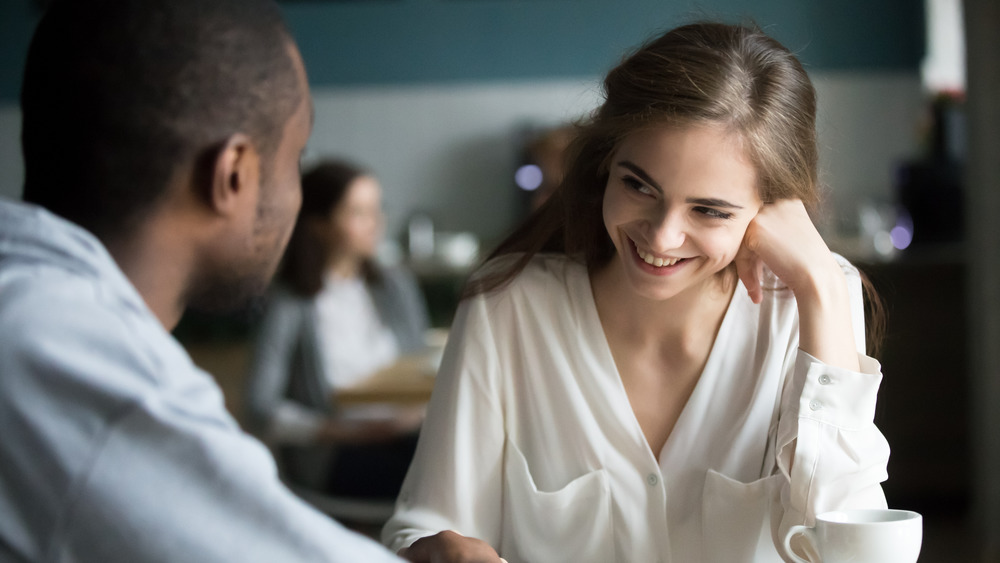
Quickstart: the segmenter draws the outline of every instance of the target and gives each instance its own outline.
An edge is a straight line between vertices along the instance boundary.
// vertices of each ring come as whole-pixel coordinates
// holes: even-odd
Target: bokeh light
[[[526,191],[533,191],[542,185],[543,177],[543,173],[539,166],[532,164],[527,164],[518,168],[515,173],[515,182],[517,186]]]
[[[891,229],[890,234],[892,245],[897,249],[902,250],[907,248],[912,243],[913,234],[911,231],[903,226],[897,225]]]

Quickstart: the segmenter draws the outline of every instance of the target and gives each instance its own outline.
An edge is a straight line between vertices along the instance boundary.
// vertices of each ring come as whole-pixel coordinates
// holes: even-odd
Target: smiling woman
[[[879,363],[865,354],[861,282],[857,269],[828,250],[805,210],[816,198],[815,93],[801,65],[787,49],[754,27],[706,23],[678,27],[640,48],[606,77],[604,104],[577,129],[566,176],[554,195],[498,248],[471,283],[453,325],[418,450],[383,539],[411,561],[465,561],[454,554],[475,553],[485,561],[633,561],[780,562],[783,557],[771,539],[825,511],[851,507],[882,507],[888,445],[872,421],[881,376]]]
[[[700,127],[681,129],[664,127],[636,132],[629,136],[613,154],[603,204],[604,223],[622,267],[623,281],[639,294],[657,300],[669,298],[712,277],[733,262],[748,224],[756,215],[762,204],[756,188],[756,170],[743,154],[741,146],[719,127]]]

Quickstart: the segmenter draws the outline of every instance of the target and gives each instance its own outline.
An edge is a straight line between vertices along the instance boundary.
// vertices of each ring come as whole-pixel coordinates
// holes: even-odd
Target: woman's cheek
[[[722,262],[727,265],[735,259],[742,245],[743,237],[745,233],[745,229],[738,229],[725,237],[720,237],[719,240],[714,241],[714,246],[718,253],[723,256]]]

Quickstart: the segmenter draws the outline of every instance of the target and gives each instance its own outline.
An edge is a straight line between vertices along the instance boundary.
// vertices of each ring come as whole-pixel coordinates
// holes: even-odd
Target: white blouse
[[[357,276],[349,279],[328,276],[320,293],[316,296],[315,303],[317,314],[318,333],[328,382],[332,388],[337,389],[350,386],[393,362],[399,355],[399,348],[392,330],[382,322],[372,297],[363,279]]]
[[[658,457],[653,455],[633,413],[599,320],[585,266],[560,256],[538,256],[506,289],[464,301],[457,313],[415,457],[397,503],[396,512],[383,531],[383,539],[393,551],[446,528],[490,543],[509,563],[714,562],[724,563],[782,561],[775,546],[791,525],[811,522],[816,513],[841,508],[886,506],[880,483],[885,479],[889,447],[873,423],[876,394],[881,378],[879,363],[861,353],[861,373],[828,366],[798,349],[798,318],[794,298],[789,290],[766,291],[761,305],[752,304],[741,283],[735,291],[701,377]],[[858,350],[864,349],[861,285],[857,270],[838,256],[848,278]]]

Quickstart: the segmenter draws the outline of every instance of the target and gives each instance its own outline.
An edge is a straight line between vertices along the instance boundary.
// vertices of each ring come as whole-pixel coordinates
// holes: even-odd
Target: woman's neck
[[[363,259],[351,256],[335,256],[330,259],[327,269],[327,275],[342,279],[350,279],[358,277],[361,275]]]
[[[736,280],[727,278],[733,274],[725,271],[697,286],[692,287],[673,297],[659,301],[650,300],[627,289],[629,284],[620,268],[613,262],[591,273],[591,284],[597,309],[606,334],[615,334],[639,348],[653,347],[662,348],[666,342],[677,347],[679,352],[699,354],[713,343],[719,327],[731,300]]]

